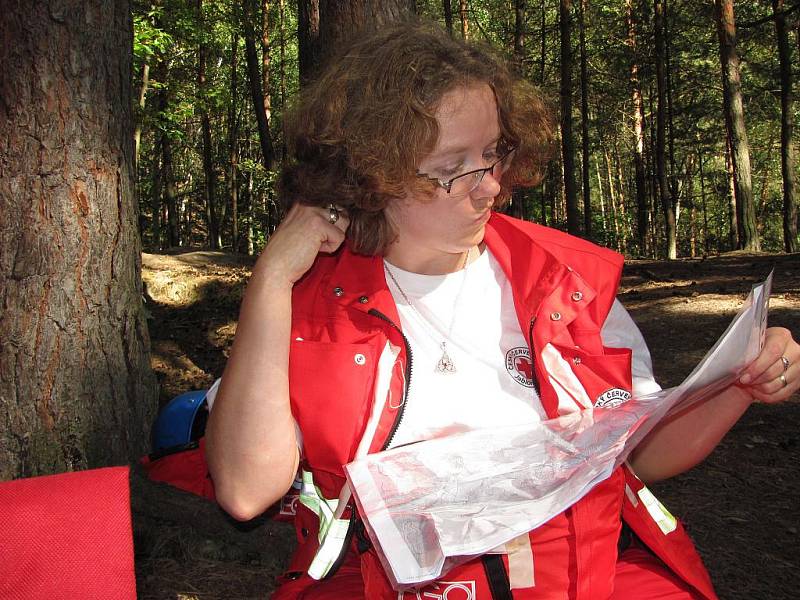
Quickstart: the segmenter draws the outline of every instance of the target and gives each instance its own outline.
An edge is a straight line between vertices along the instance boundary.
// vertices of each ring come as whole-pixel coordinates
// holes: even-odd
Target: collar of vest
[[[534,341],[569,344],[572,340],[566,328],[583,313],[600,327],[614,299],[621,272],[623,258],[617,253],[553,229],[517,220],[494,212],[485,229],[484,242],[511,282],[521,330],[526,337],[533,328]],[[325,274],[320,282],[322,295],[334,299],[339,308],[364,313],[376,310],[399,326],[400,320],[396,305],[387,284],[382,258],[356,254],[348,241],[335,254],[319,258],[320,263],[330,261],[329,266],[318,265]]]

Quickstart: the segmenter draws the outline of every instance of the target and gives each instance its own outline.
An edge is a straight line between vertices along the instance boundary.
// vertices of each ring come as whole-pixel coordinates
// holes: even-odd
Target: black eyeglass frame
[[[423,173],[417,173],[417,176],[432,181],[444,189],[450,195],[453,182],[459,179],[480,173],[480,177],[477,178],[474,186],[464,194],[472,193],[481,183],[487,172],[493,172],[497,165],[501,163],[510,157],[517,149],[516,145],[507,149],[507,151],[493,163],[489,167],[472,170],[456,176],[446,181],[440,179]]]

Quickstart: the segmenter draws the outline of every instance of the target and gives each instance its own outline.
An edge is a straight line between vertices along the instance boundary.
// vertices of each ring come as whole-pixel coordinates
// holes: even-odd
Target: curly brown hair
[[[355,251],[367,255],[382,254],[395,235],[383,211],[387,204],[411,192],[421,197],[432,195],[435,185],[416,176],[418,164],[435,148],[439,133],[435,112],[443,95],[453,89],[484,83],[491,87],[496,99],[502,136],[506,143],[517,148],[512,166],[502,176],[498,208],[508,200],[512,187],[538,185],[549,157],[553,136],[553,118],[538,88],[512,74],[507,66],[487,48],[453,39],[436,25],[414,22],[388,27],[358,40],[330,61],[317,80],[301,93],[299,101],[287,117],[286,138],[291,150],[279,182],[283,200],[321,207],[333,202],[349,211],[350,225],[347,234]]]

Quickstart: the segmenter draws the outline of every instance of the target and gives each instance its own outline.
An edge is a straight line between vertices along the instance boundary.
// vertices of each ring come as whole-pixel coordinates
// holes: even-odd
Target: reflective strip
[[[638,495],[644,504],[649,514],[658,525],[661,530],[665,535],[670,533],[677,528],[677,520],[658,500],[647,487],[643,487],[638,491]]]
[[[318,580],[324,577],[330,570],[341,554],[341,551],[346,539],[350,523],[350,520],[336,519],[329,523],[325,534],[325,538],[322,542],[308,570],[308,575],[313,578]]]
[[[506,548],[508,553],[509,575],[510,589],[521,589],[535,587],[534,568],[534,560],[532,548],[529,535],[527,533],[517,537],[506,543]]]
[[[308,570],[308,575],[315,579],[321,579],[328,573],[341,554],[347,535],[350,523],[350,519],[340,519],[342,511],[337,512],[337,508],[345,506],[349,497],[349,486],[345,485],[342,491],[342,496],[338,499],[329,500],[324,497],[319,489],[314,485],[312,472],[302,470],[302,485],[299,498],[301,503],[316,514],[319,520],[319,529],[318,540],[320,545]]]
[[[306,506],[310,510],[316,514],[319,519],[319,527],[318,542],[322,544],[333,521],[335,512],[338,505],[338,499],[330,500],[324,498],[318,488],[314,485],[312,473],[304,470],[302,472],[302,485],[299,499],[302,505]]]

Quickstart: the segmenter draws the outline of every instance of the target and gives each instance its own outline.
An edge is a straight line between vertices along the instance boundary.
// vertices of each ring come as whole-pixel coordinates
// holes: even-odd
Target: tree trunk
[[[159,152],[161,145],[161,138],[158,138],[154,144],[154,149],[151,162],[150,176],[151,182],[150,206],[152,213],[152,218],[150,224],[150,233],[151,239],[149,247],[156,251],[160,250],[160,241],[161,235],[160,222],[161,200],[163,185],[163,168],[160,162],[160,157]],[[140,225],[140,232],[144,241],[144,227]],[[139,201],[140,210],[144,203]],[[138,221],[143,222],[141,213]]]
[[[597,183],[597,188],[599,197],[601,214],[601,223],[604,234],[607,233],[608,224],[605,207],[604,191],[599,159],[595,155],[595,167]]]
[[[708,214],[705,187],[704,159],[701,149],[698,149],[698,164],[700,180],[701,198],[703,218],[703,241],[704,253],[707,254],[710,252],[709,235]]]
[[[198,67],[197,74],[198,96],[200,107],[202,138],[202,157],[204,177],[203,195],[205,204],[207,228],[208,228],[207,239],[208,246],[213,249],[218,249],[221,245],[220,233],[217,218],[216,195],[216,175],[213,162],[213,151],[210,118],[205,101],[207,94],[206,70],[207,66],[207,49],[205,43],[201,41],[198,48]],[[196,0],[197,19],[201,26],[204,22],[203,11],[203,0]]]
[[[609,188],[609,192],[615,243],[615,249],[620,250],[620,235],[618,209],[618,205],[615,187],[614,185],[611,161],[609,152],[607,147],[604,147],[604,155],[606,166],[608,184]]]
[[[298,0],[298,63],[300,83],[301,87],[311,81],[319,67],[319,63],[322,58],[320,44],[320,0]]]
[[[730,230],[729,233],[729,251],[740,247],[739,240],[741,239],[739,233],[740,229],[738,221],[736,195],[736,188],[731,148],[730,137],[726,134],[726,146],[725,159],[728,184],[728,217]]]
[[[279,16],[280,38],[279,55],[280,53],[280,70],[279,74],[280,84],[280,94],[281,110],[285,112],[286,106],[287,87],[286,84],[286,35],[285,12],[285,0],[279,0]],[[285,137],[281,134],[281,159],[284,160],[287,154],[287,150]]]
[[[632,105],[633,109],[634,153],[634,161],[637,208],[637,233],[640,255],[648,256],[647,235],[650,217],[648,208],[646,174],[644,156],[644,133],[643,129],[644,111],[641,87],[638,77],[638,60],[634,50],[634,57],[631,64],[630,74]],[[631,40],[635,39],[633,30],[630,30]]]
[[[442,0],[443,10],[443,14],[445,22],[446,29],[451,38],[453,36],[453,20],[452,7],[451,0]]]
[[[158,127],[158,141],[152,164],[157,165],[158,161],[158,150],[160,150],[161,167],[158,172],[158,185],[154,185],[152,192],[154,206],[160,211],[163,203],[166,207],[166,246],[173,248],[181,245],[180,234],[180,227],[177,192],[172,154],[172,148],[173,140],[170,134],[170,128],[166,126]],[[164,59],[156,63],[154,70],[155,80],[162,84],[157,87],[156,97],[158,112],[161,119],[166,115],[169,109],[171,93],[168,83],[170,66],[168,60]]]
[[[679,220],[680,199],[678,185],[678,176],[675,161],[674,138],[673,83],[672,42],[669,21],[670,14],[667,0],[663,0],[664,12],[663,27],[666,75],[667,125],[667,143],[669,172],[668,179],[670,187],[670,195],[673,201],[676,225],[676,237]]]
[[[263,103],[264,111],[268,124],[271,118],[271,96],[270,73],[270,51],[271,45],[269,15],[270,5],[269,0],[261,0],[261,69],[261,87],[263,91]]]
[[[138,99],[138,113],[135,120],[136,123],[134,133],[134,167],[136,168],[138,164],[140,143],[141,139],[143,114],[145,106],[146,97],[149,84],[149,79],[150,65],[146,62],[142,67],[142,73],[141,82]]]
[[[572,127],[572,59],[571,36],[571,0],[560,0],[560,34],[561,64],[560,69],[561,81],[560,85],[562,154],[564,177],[564,190],[567,218],[567,231],[573,235],[580,235],[580,222],[578,212],[577,192],[575,178],[574,141]]]
[[[514,13],[515,17],[514,26],[513,55],[513,61],[518,74],[524,77],[525,69],[524,65],[525,53],[524,47],[525,43],[524,27],[525,23],[525,0],[514,0]]]
[[[627,34],[627,45],[630,49],[631,54],[629,79],[631,92],[633,129],[634,135],[634,162],[637,216],[637,237],[640,256],[648,256],[647,241],[647,233],[649,220],[644,159],[644,137],[643,130],[644,112],[641,85],[639,79],[639,56],[636,38],[636,22],[632,4],[632,0],[626,0]]]
[[[655,92],[651,80],[647,96],[649,120],[648,127],[648,144],[646,148],[646,161],[649,185],[649,193],[648,197],[649,205],[648,212],[651,216],[648,231],[649,240],[647,245],[650,249],[650,256],[655,259],[658,255],[657,248],[660,242],[659,230],[661,221],[656,217],[659,211],[660,199],[658,175],[656,162],[657,130],[653,123],[653,117],[656,113],[654,102]]]
[[[545,77],[546,61],[547,23],[546,0],[541,0],[540,39],[540,70],[539,85],[544,87]]]
[[[688,225],[689,235],[690,257],[695,258],[697,254],[697,232],[696,221],[697,215],[696,204],[693,195],[694,176],[693,169],[693,163],[694,157],[691,153],[687,159],[685,186],[686,192],[685,196],[688,200],[689,216],[689,221]]]
[[[262,78],[255,41],[255,33],[252,25],[256,14],[255,0],[246,0],[244,4],[244,18],[243,27],[245,42],[245,51],[250,93],[257,124],[262,155],[262,163],[266,171],[271,171],[274,167],[274,148],[269,125],[267,109],[269,102],[265,100],[265,95],[262,86]]]
[[[459,9],[461,25],[461,33],[464,40],[469,40],[468,13],[468,4],[467,0],[459,0]]]
[[[666,75],[665,70],[666,54],[664,32],[664,0],[654,0],[654,22],[655,36],[657,96],[657,108],[656,145],[655,154],[659,195],[665,222],[666,250],[666,257],[671,260],[677,258],[676,225],[674,202],[671,187],[668,182],[666,163],[666,122],[667,112],[666,89]]]
[[[760,247],[753,196],[748,139],[745,126],[738,56],[736,49],[736,33],[733,6],[733,0],[715,0],[715,5],[720,46],[720,58],[722,70],[724,106],[731,147],[731,153],[736,194],[737,219],[741,236],[739,241],[742,248],[748,251],[759,251]]]
[[[127,1],[66,1],[59,3],[14,3],[0,12],[0,144],[5,150],[0,169],[0,380],[0,480],[129,462],[146,451],[157,398],[157,385],[149,364],[149,340],[142,304],[140,244],[137,228],[138,208],[133,194],[132,37],[131,4]]]
[[[783,225],[784,247],[786,252],[798,252],[798,235],[797,184],[795,176],[795,158],[793,142],[792,51],[789,41],[788,29],[785,15],[781,14],[785,10],[784,0],[772,0],[780,65],[781,93],[781,163],[783,186]]]
[[[351,39],[359,32],[377,29],[386,24],[407,19],[416,12],[416,4],[414,0],[352,0],[345,2],[338,0],[300,0],[298,18],[299,63],[301,84],[309,81],[313,78],[321,63],[337,50],[341,44]]]
[[[582,184],[584,219],[584,236],[588,239],[592,239],[592,218],[590,184],[590,168],[589,161],[590,157],[589,130],[588,75],[586,51],[585,24],[586,0],[580,0],[579,15],[579,21],[581,92],[581,121],[582,143]]]
[[[619,194],[619,205],[622,225],[621,226],[622,235],[620,247],[623,253],[628,253],[628,242],[631,235],[630,224],[628,217],[627,209],[625,200],[626,192],[625,180],[624,180],[622,163],[619,151],[618,141],[618,137],[614,137],[614,159],[616,167],[616,171]]]
[[[174,248],[181,245],[180,232],[179,210],[172,155],[172,140],[165,134],[162,138],[162,179],[167,211],[167,235],[168,247]]]
[[[237,113],[238,99],[238,37],[234,31],[231,35],[230,89],[231,99],[228,116],[228,138],[229,160],[228,186],[231,209],[232,241],[233,252],[238,252],[239,233],[238,210],[238,160],[239,156],[238,137],[238,130],[239,126]]]

